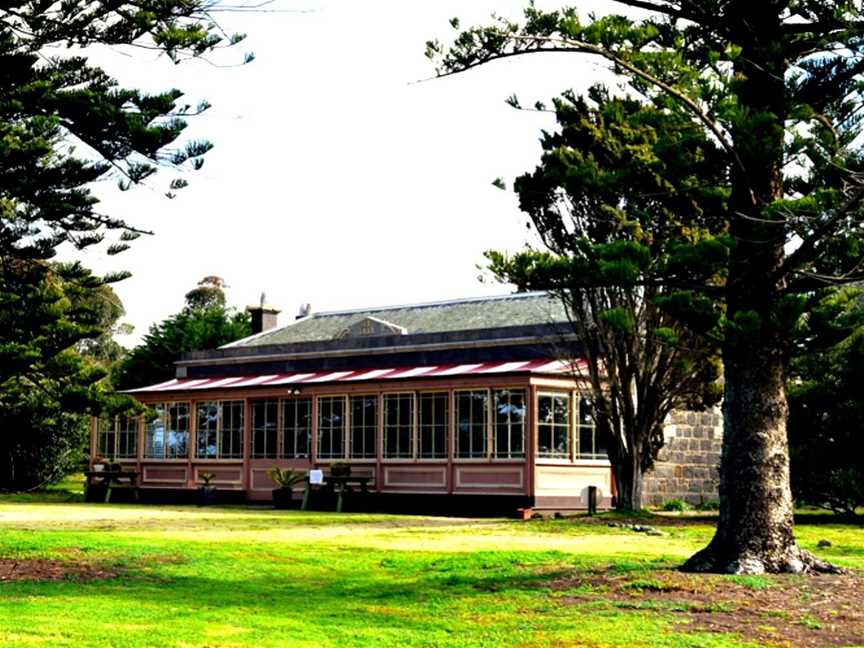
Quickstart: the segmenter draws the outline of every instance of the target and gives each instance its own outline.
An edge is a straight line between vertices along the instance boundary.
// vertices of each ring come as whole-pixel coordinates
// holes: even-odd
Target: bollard
[[[597,486],[588,486],[588,515],[592,516],[596,515],[597,511]]]

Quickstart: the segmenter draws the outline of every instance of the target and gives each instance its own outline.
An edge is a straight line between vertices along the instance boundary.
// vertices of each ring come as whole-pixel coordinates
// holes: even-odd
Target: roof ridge
[[[544,291],[530,291],[486,296],[470,297],[436,301],[392,305],[328,311],[315,312],[311,313],[310,317],[368,313],[409,308],[424,308],[487,301],[497,301],[523,299],[549,294]]]

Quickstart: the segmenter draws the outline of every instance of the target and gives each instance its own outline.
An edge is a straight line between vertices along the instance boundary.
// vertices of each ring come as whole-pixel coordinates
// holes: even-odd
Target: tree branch
[[[560,52],[583,53],[598,55],[623,68],[632,74],[657,87],[683,104],[704,124],[730,156],[741,171],[746,174],[746,169],[731,142],[727,140],[719,125],[715,122],[700,108],[696,102],[681,91],[649,73],[639,68],[613,52],[592,43],[564,38],[538,35],[530,36],[521,36],[498,31],[495,33],[504,39],[536,44],[545,42],[555,45],[547,48],[541,47],[494,54],[487,58],[469,63],[457,70],[437,74],[439,78],[454,75],[494,60],[525,54],[544,52]]]

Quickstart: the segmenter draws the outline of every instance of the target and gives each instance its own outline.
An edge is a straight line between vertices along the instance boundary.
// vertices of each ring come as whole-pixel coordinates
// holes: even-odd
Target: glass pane
[[[319,458],[342,458],[344,454],[345,414],[345,397],[319,397],[319,423],[318,454]]]
[[[256,458],[275,458],[277,450],[277,423],[278,405],[277,401],[252,401],[252,456]]]
[[[171,459],[188,457],[189,410],[188,403],[169,403],[168,405],[167,448],[167,458]]]
[[[245,402],[236,400],[234,401],[225,401],[220,404],[221,413],[218,443],[218,457],[224,459],[235,459],[243,457],[244,417]]]
[[[579,418],[578,423],[581,425],[594,425],[593,414],[593,403],[590,397],[583,396],[579,400]]]
[[[569,458],[570,448],[570,396],[563,394],[539,394],[538,399],[538,457]]]
[[[413,436],[414,398],[413,394],[389,394],[384,396],[384,456],[388,458],[413,458]]]
[[[579,455],[588,458],[593,458],[595,452],[593,445],[593,428],[584,426],[579,426]]]
[[[423,458],[446,458],[449,453],[447,441],[449,425],[449,395],[445,393],[422,393],[418,396],[420,400],[419,421],[419,428],[420,446],[418,454]]]
[[[165,430],[166,404],[161,403],[153,406],[157,417],[146,423],[145,444],[145,449],[144,456],[148,458],[164,458],[165,448]]]
[[[495,456],[501,458],[517,458],[523,456],[524,448],[524,421],[526,412],[524,390],[499,390],[494,393],[494,420]]]
[[[457,392],[456,397],[457,449],[457,456],[465,458],[481,458],[486,456],[486,435],[488,404],[488,392],[484,391]]]
[[[138,417],[119,416],[118,419],[118,437],[117,456],[123,458],[137,458]]]
[[[597,432],[595,427],[595,433],[594,437],[595,445],[595,453],[598,459],[604,459],[608,458],[608,450],[606,442],[605,436]]]
[[[351,436],[350,457],[357,458],[376,458],[376,452],[375,442],[377,427],[377,396],[352,396],[350,400],[351,408]]]
[[[115,423],[114,419],[98,419],[97,448],[97,454],[103,458],[110,459],[114,457],[115,449]]]
[[[196,456],[200,458],[215,458],[217,455],[217,434],[219,413],[218,404],[214,402],[197,403],[197,449]]]

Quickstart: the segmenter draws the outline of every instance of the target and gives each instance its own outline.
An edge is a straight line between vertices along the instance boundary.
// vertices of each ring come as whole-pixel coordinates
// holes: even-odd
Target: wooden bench
[[[90,495],[94,486],[104,486],[106,490],[104,500],[105,503],[109,503],[113,491],[118,489],[125,490],[132,490],[134,501],[139,502],[139,495],[137,483],[138,473],[134,471],[104,471],[85,471],[84,475],[86,479],[85,488],[85,501],[92,501]]]

